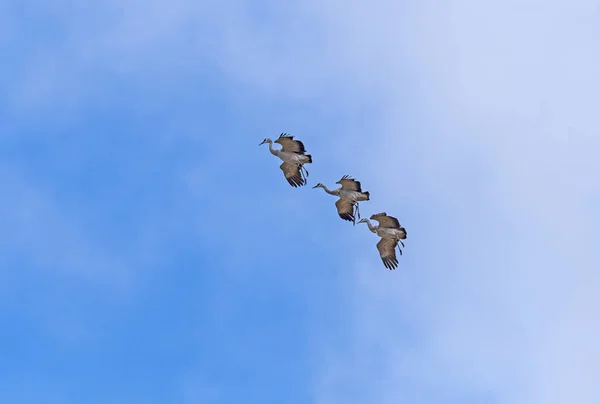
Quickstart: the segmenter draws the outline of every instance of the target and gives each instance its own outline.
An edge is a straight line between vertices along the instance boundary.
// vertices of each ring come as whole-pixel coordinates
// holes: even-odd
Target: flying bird
[[[407,238],[407,233],[405,228],[401,226],[397,219],[383,212],[372,215],[369,219],[378,221],[379,225],[374,227],[371,223],[370,220],[365,218],[360,220],[359,223],[367,223],[369,230],[382,238],[377,244],[378,251],[385,267],[391,270],[396,268],[398,265],[398,260],[395,251],[397,245],[400,255],[402,255],[402,251],[398,245],[398,242],[404,247],[402,240]]]
[[[296,187],[306,185],[306,177],[308,177],[308,173],[303,164],[313,163],[311,154],[305,154],[306,150],[304,144],[298,140],[294,140],[294,137],[286,133],[282,133],[274,142],[279,144],[283,147],[278,150],[273,148],[273,141],[267,137],[258,146],[268,143],[270,152],[274,155],[280,158],[283,162],[280,167],[286,179],[291,186]]]
[[[355,224],[356,216],[360,219],[360,215],[358,205],[360,201],[370,201],[370,195],[368,191],[363,192],[361,188],[361,183],[348,175],[344,175],[336,184],[340,184],[342,186],[333,190],[328,189],[324,184],[319,183],[312,188],[322,188],[330,195],[338,196],[339,198],[335,205],[339,215],[343,220],[349,221]]]

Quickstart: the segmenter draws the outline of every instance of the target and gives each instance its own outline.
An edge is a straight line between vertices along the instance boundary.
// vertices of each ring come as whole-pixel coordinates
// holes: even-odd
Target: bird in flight
[[[356,217],[360,218],[360,215],[358,205],[360,201],[370,201],[370,192],[361,190],[361,183],[348,175],[344,175],[336,184],[340,184],[341,187],[331,190],[321,183],[316,184],[313,188],[323,188],[326,193],[339,197],[338,201],[335,204],[339,215],[341,219],[355,223]]]
[[[401,226],[397,219],[393,216],[389,216],[384,212],[372,215],[369,219],[377,221],[379,225],[375,226],[371,224],[370,220],[366,218],[360,220],[359,223],[367,223],[369,230],[381,237],[380,241],[377,244],[378,251],[385,267],[391,270],[397,268],[398,262],[395,251],[397,246],[400,254],[402,256],[402,251],[398,245],[399,242],[404,248],[404,243],[401,241],[407,238],[407,233],[405,228]]]
[[[282,133],[277,140],[273,141],[269,138],[265,138],[258,146],[268,143],[270,152],[284,162],[279,166],[290,186],[297,187],[306,185],[306,177],[308,177],[308,172],[303,165],[312,163],[312,156],[306,153],[305,145],[300,140],[294,140],[294,137],[286,133]],[[282,149],[273,149],[273,143],[277,143],[281,145]]]

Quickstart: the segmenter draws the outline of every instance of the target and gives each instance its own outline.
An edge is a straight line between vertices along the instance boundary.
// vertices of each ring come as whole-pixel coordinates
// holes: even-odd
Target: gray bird
[[[398,245],[400,243],[404,248],[404,243],[401,241],[407,238],[407,233],[405,228],[401,226],[397,219],[383,212],[372,215],[369,219],[373,220],[378,221],[379,225],[377,226],[373,226],[368,218],[361,219],[358,223],[367,223],[369,230],[382,238],[377,244],[377,248],[385,267],[391,270],[396,268],[398,265],[398,260],[395,251],[397,245],[400,255],[402,255],[402,251]]]
[[[370,201],[370,195],[368,191],[363,192],[361,188],[361,183],[348,175],[344,175],[336,184],[340,184],[342,186],[333,190],[328,189],[324,184],[319,183],[312,188],[323,188],[326,193],[339,197],[338,201],[335,203],[339,216],[344,220],[349,221],[355,224],[356,216],[360,217],[358,205],[360,201]]]
[[[283,162],[280,167],[286,179],[291,186],[296,187],[306,185],[306,177],[308,177],[308,173],[303,164],[312,163],[312,156],[306,153],[304,144],[298,140],[294,140],[294,137],[286,133],[282,133],[274,142],[279,144],[283,147],[278,150],[273,148],[273,141],[266,137],[258,146],[268,143],[270,152],[282,160]]]

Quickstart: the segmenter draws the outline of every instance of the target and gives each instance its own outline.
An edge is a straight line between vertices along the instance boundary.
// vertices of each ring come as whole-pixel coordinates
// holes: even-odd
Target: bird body
[[[369,219],[365,218],[360,220],[359,223],[366,223],[370,231],[378,235],[381,239],[377,244],[377,248],[385,267],[391,270],[397,268],[398,262],[395,252],[397,245],[401,256],[402,255],[402,251],[398,245],[399,242],[404,248],[404,243],[401,241],[407,238],[407,233],[405,228],[401,226],[397,219],[382,212],[371,216],[370,219],[378,221],[380,225],[376,226],[372,225]]]
[[[278,157],[283,161],[287,163],[291,163],[302,164],[312,163],[312,156],[309,154],[302,154],[295,152],[286,151],[283,149],[276,150],[278,149],[273,148],[273,141],[268,138],[260,144],[269,143],[269,151],[274,155]]]
[[[279,158],[284,162],[294,163],[301,164],[311,163],[312,161],[311,155],[301,154],[294,152],[289,152],[282,149],[278,150],[273,148],[271,139],[266,139],[269,144],[269,149],[271,153]]]
[[[378,226],[377,231],[377,233],[380,237],[385,238],[393,239],[397,240],[401,240],[406,238],[406,233],[405,231],[401,229],[389,228],[385,228]]]
[[[316,184],[313,188],[323,188],[326,193],[340,197],[336,203],[336,207],[338,211],[338,215],[344,220],[355,223],[355,215],[360,218],[358,206],[358,202],[370,200],[370,193],[367,191],[362,191],[360,182],[348,176],[344,176],[335,184],[340,184],[341,187],[331,190],[321,183]]]
[[[377,235],[382,238],[385,238],[397,240],[400,239],[401,233],[399,229],[380,227],[382,226],[372,224],[369,219],[365,218],[358,223],[367,223],[369,230]]]
[[[367,192],[363,192],[348,190],[344,190],[343,188],[339,188],[339,197],[342,198],[351,200],[355,202],[364,201],[368,201],[369,199],[369,193]]]
[[[269,143],[269,151],[283,161],[279,168],[283,171],[285,177],[289,184],[295,187],[306,185],[306,178],[308,174],[307,170],[304,168],[304,164],[308,164],[312,163],[312,156],[309,154],[305,154],[306,150],[302,141],[294,140],[293,137],[283,132],[278,139],[273,142],[270,138],[265,138],[259,145],[259,146],[265,143]],[[282,145],[282,149],[277,149],[273,148],[273,143],[277,143]]]

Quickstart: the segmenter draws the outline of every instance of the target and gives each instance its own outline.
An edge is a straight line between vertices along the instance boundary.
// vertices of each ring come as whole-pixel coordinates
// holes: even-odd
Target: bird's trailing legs
[[[360,219],[359,205],[358,202],[355,202],[355,209],[354,216],[358,219]]]
[[[398,249],[398,250],[401,256],[403,254],[402,250],[399,245],[397,245]],[[402,245],[403,249],[405,247],[404,243],[400,240],[397,241]]]
[[[302,177],[305,183],[307,182],[308,172],[304,166],[303,164],[298,164],[299,169]]]
[[[309,174],[305,167],[303,166],[305,165],[301,165],[301,170],[303,170],[305,175],[305,180],[309,175]]]

